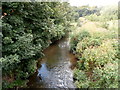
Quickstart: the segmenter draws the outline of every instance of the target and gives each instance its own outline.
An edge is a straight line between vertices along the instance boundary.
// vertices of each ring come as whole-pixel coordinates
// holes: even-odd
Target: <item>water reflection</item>
[[[35,75],[30,79],[29,86],[32,87],[37,88],[35,87],[39,88],[43,87],[48,88],[75,88],[73,81],[73,72],[71,68],[75,68],[74,67],[76,63],[76,60],[74,55],[69,52],[69,43],[67,38],[63,39],[47,48],[44,52],[45,56],[42,60],[41,62],[41,60],[37,63],[41,63],[41,67],[36,71],[38,71],[36,77],[35,76]],[[35,82],[35,78],[40,82],[39,84],[36,80]],[[39,79],[38,78],[39,76]]]
[[[40,64],[42,65],[40,69],[38,69],[38,75],[37,75],[40,79],[44,80],[48,78],[49,78],[49,72],[47,68],[45,63]]]

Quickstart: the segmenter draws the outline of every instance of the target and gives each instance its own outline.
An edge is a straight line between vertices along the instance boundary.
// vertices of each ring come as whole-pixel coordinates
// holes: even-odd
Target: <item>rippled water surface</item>
[[[73,70],[72,70],[76,64],[76,60],[74,55],[69,52],[69,42],[68,38],[63,38],[65,39],[60,40],[57,42],[53,44],[44,51],[45,57],[41,60],[39,60],[38,64],[38,68],[35,74],[31,77],[30,78],[30,82],[29,80],[28,86],[32,88],[75,88],[75,86],[73,82]]]

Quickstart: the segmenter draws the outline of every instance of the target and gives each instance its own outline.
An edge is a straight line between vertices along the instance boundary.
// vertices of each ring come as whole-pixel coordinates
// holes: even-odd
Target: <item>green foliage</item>
[[[98,67],[93,70],[93,74],[92,79],[88,77],[84,71],[83,70],[75,69],[74,72],[74,78],[78,80],[74,82],[76,83],[74,84],[76,84],[78,88],[118,88],[118,66],[116,62],[114,67],[113,65],[112,67],[112,63],[109,67],[109,65],[107,65],[103,68],[102,69],[98,68]]]
[[[95,48],[91,48],[85,49],[83,55],[82,53],[82,57],[86,58],[85,59],[85,63],[84,64],[86,68],[86,69],[93,68],[97,66],[97,67],[101,67],[110,62],[115,58],[115,51],[112,46],[111,43],[112,42],[107,42],[105,43],[104,43],[98,47],[97,48],[93,47]],[[93,66],[90,67],[90,63],[94,64],[93,65]]]
[[[113,66],[112,64],[108,65],[106,65],[103,69],[95,68],[93,72],[94,72],[93,75],[93,81],[95,81],[90,84],[92,87],[101,88],[107,88],[105,87],[114,88],[118,88],[118,63],[117,62],[113,64],[116,64]]]
[[[8,83],[7,81],[3,81],[2,85],[5,86],[1,89],[6,90],[6,88],[13,88],[15,86],[22,87],[26,87],[27,85],[27,81],[28,83],[27,79],[26,81],[21,80],[17,80],[12,83]]]
[[[108,6],[102,7],[101,12],[100,10],[101,15],[105,17],[106,20],[117,20],[118,18],[118,6],[116,5],[111,5],[113,6]]]
[[[103,22],[101,25],[101,27],[108,29],[108,25],[109,26],[106,22]]]
[[[82,41],[77,44],[76,51],[78,53],[83,53],[84,50],[90,47],[100,46],[102,42],[101,39],[97,39],[89,38],[84,38]]]
[[[120,19],[120,4],[119,6],[120,2],[118,2],[118,19]]]
[[[34,3],[28,2],[15,2],[17,3],[11,2],[3,2],[2,5],[2,15],[4,16],[2,19],[2,39],[3,37],[2,46],[2,59],[0,59],[0,62],[2,62],[3,73],[4,77],[12,77],[14,78],[10,85],[9,80],[5,81],[8,83],[8,89],[9,87],[11,88],[15,86],[21,86],[17,84],[22,84],[15,80],[20,80],[21,83],[21,81],[26,79],[35,72],[36,66],[36,62],[35,60],[42,57],[43,55],[42,51],[52,43],[52,42],[61,38],[70,30],[69,25],[70,17],[68,12],[70,11],[69,5],[68,3],[52,2],[39,2]],[[4,88],[4,83],[3,86]]]
[[[108,22],[107,20],[106,22],[108,25],[106,29],[99,29],[102,31],[97,30],[99,28],[95,28],[96,30],[87,30],[83,33],[84,30],[82,28],[81,31],[76,31],[76,34],[73,30],[72,36],[71,34],[70,40],[71,44],[69,45],[73,46],[71,48],[76,57],[80,60],[78,62],[77,60],[76,70],[75,68],[74,73],[75,83],[78,88],[118,88],[118,62],[119,56],[117,36],[117,29],[112,30],[112,28],[115,23],[113,24],[113,21]],[[111,30],[106,30],[109,29]],[[75,39],[76,37],[77,39]],[[76,42],[74,41],[76,40]]]
[[[79,80],[80,81],[75,81],[75,85],[77,85],[79,89],[80,88],[88,88],[89,86],[89,80],[86,75],[84,71],[77,69],[74,70],[74,75],[75,79]]]
[[[87,16],[88,15],[93,14],[98,12],[100,10],[95,6],[96,7],[91,7],[87,5],[85,6],[78,7],[77,12],[79,13],[79,17]]]
[[[108,88],[106,87],[113,88],[118,88],[118,64],[117,66],[118,61],[117,56],[118,58],[117,54],[117,50],[116,52],[117,49],[114,48],[112,43],[116,43],[115,42],[109,41],[105,41],[104,43],[99,46],[95,47],[96,46],[92,47],[88,47],[85,43],[84,45],[81,41],[78,45],[80,47],[77,47],[76,52],[77,56],[79,60],[77,64],[77,71],[75,71],[75,76],[73,76],[77,79],[75,83],[78,86],[76,87],[82,88],[89,88],[87,87],[94,88]],[[88,71],[90,73],[93,75],[91,76],[90,77],[88,73],[87,80],[82,80]],[[82,73],[80,72],[84,72],[84,74]],[[78,48],[81,47],[83,48]],[[86,84],[86,87],[85,86]]]
[[[108,21],[108,20],[117,20],[118,19],[118,7],[117,6],[104,6],[104,7],[100,8],[100,11],[99,12],[100,14],[99,15],[96,12],[95,14],[92,14],[88,16],[85,16],[87,19],[91,21]],[[105,25],[105,24],[104,25]],[[106,26],[105,27],[106,27]]]
[[[17,66],[17,65],[20,61],[19,60],[19,56],[15,54],[16,55],[11,55],[6,57],[5,55],[5,57],[0,59],[1,64],[2,62],[2,69],[3,67],[2,71],[3,69],[3,74],[8,73],[6,74],[10,74],[12,69],[13,71]]]
[[[88,32],[84,30],[80,32],[75,35],[73,35],[75,34],[71,35],[71,39],[70,46],[71,44],[70,49],[70,50],[74,51],[72,52],[76,51],[76,46],[78,43],[80,41],[87,37],[91,37],[89,33],[90,32]]]
[[[97,6],[93,7],[91,7],[87,5],[84,6],[76,7],[75,6],[71,7],[71,12],[70,10],[71,14],[71,15],[74,21],[76,21],[81,17],[87,16],[95,13],[98,14],[99,14],[99,8]]]
[[[97,16],[96,14],[92,14],[88,16],[85,16],[85,18],[91,21],[103,21],[104,19],[105,18],[101,16]]]

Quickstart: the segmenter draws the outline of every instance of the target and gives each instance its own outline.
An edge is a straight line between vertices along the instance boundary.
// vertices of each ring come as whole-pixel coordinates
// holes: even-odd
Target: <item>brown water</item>
[[[38,64],[38,68],[35,74],[31,77],[30,78],[30,82],[29,80],[28,86],[31,88],[75,88],[75,86],[73,80],[73,70],[71,70],[75,67],[76,63],[77,60],[76,60],[74,55],[69,52],[69,42],[68,38],[63,38],[65,39],[60,40],[57,42],[51,45],[44,51],[45,57],[41,60],[39,60]]]

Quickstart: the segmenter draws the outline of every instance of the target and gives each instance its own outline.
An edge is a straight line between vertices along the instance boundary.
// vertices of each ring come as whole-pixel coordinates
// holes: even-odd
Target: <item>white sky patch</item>
[[[73,6],[81,6],[85,5],[94,6],[101,6],[112,5],[116,5],[114,4],[118,5],[118,3],[120,0],[69,0],[70,5]]]

